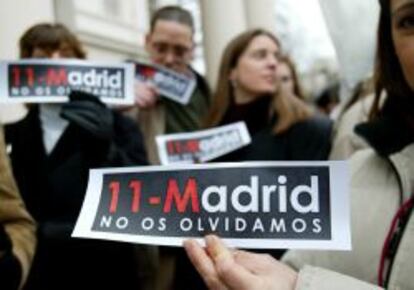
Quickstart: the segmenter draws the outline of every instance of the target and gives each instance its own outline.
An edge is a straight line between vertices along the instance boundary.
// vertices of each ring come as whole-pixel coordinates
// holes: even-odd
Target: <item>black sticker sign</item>
[[[195,79],[182,74],[180,74],[171,70],[154,64],[150,64],[142,62],[134,62],[135,66],[135,74],[137,80],[139,81],[153,84],[163,96],[168,98],[174,101],[184,105],[188,104],[192,94],[195,88]]]
[[[312,249],[319,241],[324,248],[346,247],[343,243],[350,239],[345,236],[337,237],[338,232],[344,233],[349,223],[346,216],[338,217],[334,212],[333,205],[347,207],[346,196],[335,196],[332,191],[332,165],[327,164],[298,166],[297,164],[287,165],[247,164],[195,165],[186,169],[140,169],[135,172],[94,172],[99,175],[101,187],[96,189],[90,184],[88,195],[93,194],[94,198],[87,198],[73,236],[115,239],[156,244],[179,245],[183,238],[198,238],[210,233],[214,233],[240,246],[256,248],[303,247],[308,243]],[[335,231],[334,225],[342,224],[342,229]],[[341,246],[335,245],[337,238],[342,239]],[[89,211],[93,208],[97,209],[92,216]]]
[[[46,60],[34,59],[0,63],[0,70],[5,72],[7,78],[0,81],[0,90],[3,96],[8,96],[4,101],[19,102],[31,102],[35,103],[44,102],[65,102],[69,93],[73,90],[83,91],[94,94],[107,103],[118,104],[129,104],[133,103],[133,66],[126,64],[114,64],[94,63],[78,60]]]

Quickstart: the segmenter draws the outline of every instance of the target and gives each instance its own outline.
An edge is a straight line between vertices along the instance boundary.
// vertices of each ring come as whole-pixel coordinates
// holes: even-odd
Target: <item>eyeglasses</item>
[[[156,43],[158,42],[153,42],[152,45],[153,51],[159,56],[164,56],[171,52],[176,58],[183,59],[191,50],[191,48],[179,45],[171,45],[167,43],[162,42]]]

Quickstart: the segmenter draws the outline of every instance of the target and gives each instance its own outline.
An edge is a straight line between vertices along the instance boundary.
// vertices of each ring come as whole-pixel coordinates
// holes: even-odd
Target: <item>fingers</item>
[[[206,284],[210,290],[227,290],[221,283],[218,278],[218,276],[213,262],[202,247],[194,240],[188,240],[184,242],[184,247],[189,258],[192,263],[203,279]]]
[[[135,84],[135,101],[139,108],[144,109],[153,107],[156,103],[158,98],[158,92],[156,88],[152,85],[147,83],[137,82]]]
[[[265,254],[256,254],[243,251],[238,251],[233,255],[236,262],[244,267],[254,274],[260,280],[267,285],[278,285],[278,289],[295,289],[296,287],[297,273],[291,268],[275,259],[271,255]]]
[[[259,254],[242,251],[238,250],[233,255],[235,260],[237,264],[241,265],[251,272],[254,273],[264,273],[269,271],[274,265],[277,261],[271,256],[267,254]]]
[[[207,236],[206,239],[207,246],[207,250],[214,262],[218,276],[226,285],[229,289],[240,290],[260,289],[260,281],[246,268],[242,265],[239,265],[235,260],[232,253],[223,243],[218,237],[214,236]]]

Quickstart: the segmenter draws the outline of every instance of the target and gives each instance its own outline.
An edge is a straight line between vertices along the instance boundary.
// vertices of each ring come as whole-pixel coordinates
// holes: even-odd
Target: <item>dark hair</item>
[[[20,47],[20,58],[28,58],[32,57],[35,48],[40,48],[53,51],[60,49],[62,45],[67,45],[71,50],[72,48],[75,58],[83,59],[87,56],[80,42],[75,35],[71,32],[62,24],[41,23],[33,26],[26,31],[21,38],[19,43]]]
[[[380,99],[383,91],[387,92],[387,99],[400,106],[406,102],[408,98],[413,94],[407,82],[403,73],[401,65],[397,56],[392,36],[390,4],[389,0],[380,0],[381,8],[380,17],[377,35],[378,42],[377,46],[375,66],[376,66],[374,78],[375,84],[375,93],[376,95],[373,106],[370,113],[370,119],[377,117],[380,111]]]
[[[240,58],[254,38],[264,35],[270,38],[280,47],[280,42],[271,32],[261,29],[253,29],[240,34],[229,43],[224,51],[221,61],[216,88],[213,98],[212,105],[206,121],[206,127],[213,127],[219,125],[231,104],[231,101],[234,96],[234,90],[229,78],[231,70],[236,67]],[[299,121],[306,119],[311,115],[310,109],[300,100],[296,97],[281,97],[275,92],[272,102],[272,105],[269,109],[269,115],[274,112],[278,116],[277,121],[274,125],[272,130],[275,134],[283,132],[287,130],[294,124]]]
[[[339,83],[333,83],[322,91],[322,92],[317,98],[315,102],[315,103],[318,108],[326,113],[330,113],[327,110],[331,104],[338,104],[340,103],[339,94],[340,87]]]
[[[191,29],[194,34],[195,27],[194,29],[194,22],[190,12],[178,6],[165,6],[155,11],[151,18],[150,23],[150,27],[151,33],[154,29],[157,21],[159,20],[163,20],[176,22],[187,26],[191,28]]]

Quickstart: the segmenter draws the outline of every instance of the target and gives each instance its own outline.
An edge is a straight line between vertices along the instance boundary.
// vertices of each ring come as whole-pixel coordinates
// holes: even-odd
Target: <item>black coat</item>
[[[221,157],[214,161],[221,162],[258,161],[306,161],[325,160],[328,158],[331,146],[332,121],[325,117],[315,116],[307,120],[298,123],[294,125],[287,131],[276,135],[271,132],[271,127],[268,126],[252,134],[252,142],[247,146]]]
[[[12,146],[11,159],[13,169],[20,191],[29,211],[38,223],[38,247],[33,266],[26,289],[137,289],[136,268],[131,245],[104,241],[72,239],[70,235],[80,210],[87,187],[89,169],[105,166],[133,166],[146,165],[147,163],[142,137],[135,123],[114,112],[114,137],[112,141],[110,157],[108,153],[108,146],[89,136],[87,132],[73,124],[69,124],[50,155],[46,154],[42,136],[38,107],[33,107],[26,118],[19,122],[5,127],[6,142]]]

